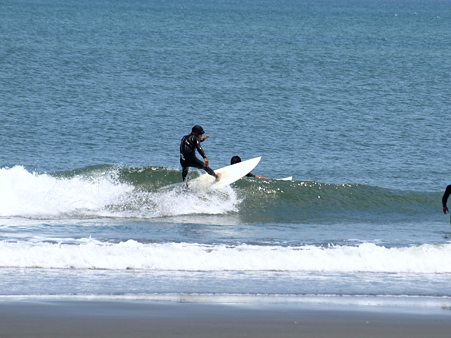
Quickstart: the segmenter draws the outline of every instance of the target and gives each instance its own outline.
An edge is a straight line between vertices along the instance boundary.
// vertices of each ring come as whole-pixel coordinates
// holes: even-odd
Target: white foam
[[[218,245],[206,245],[183,243],[142,243],[132,240],[115,244],[101,242],[91,239],[85,239],[69,242],[51,243],[43,241],[20,241],[16,242],[6,241],[0,242],[0,267],[30,267],[72,269],[140,269],[162,271],[283,271],[316,272],[372,272],[395,273],[451,273],[451,244],[441,245],[423,245],[418,247],[388,248],[367,243],[356,247],[340,246],[325,248],[310,246],[298,247],[265,246],[243,245],[236,246]]]
[[[0,169],[0,216],[14,216],[31,217],[35,216],[39,217],[52,216],[74,212],[78,210],[96,210],[101,209],[106,205],[116,202],[123,195],[133,190],[131,186],[120,184],[116,184],[106,177],[88,180],[78,176],[70,179],[59,179],[46,174],[42,174],[30,173],[20,166],[16,166],[10,169]]]
[[[213,192],[201,191],[191,192],[193,191],[184,191],[178,188],[170,189],[163,190],[165,191],[137,193],[130,199],[129,203],[134,207],[138,207],[141,209],[135,213],[142,217],[157,217],[174,216],[196,214],[208,214],[213,215],[226,213],[232,211],[237,211],[237,206],[240,202],[235,193],[231,187],[227,187]]]
[[[184,192],[176,188],[158,192],[137,192],[132,185],[119,182],[114,172],[110,171],[94,177],[76,176],[72,178],[56,178],[50,175],[31,173],[19,165],[9,169],[0,169],[0,217],[55,218],[79,216],[90,217],[160,217],[190,214],[219,214],[231,211],[236,211],[236,206],[239,202],[233,190],[229,187],[213,194],[201,193],[197,194]]]

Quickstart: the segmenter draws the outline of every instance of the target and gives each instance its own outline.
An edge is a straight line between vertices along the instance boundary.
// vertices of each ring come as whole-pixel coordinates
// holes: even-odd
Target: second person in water
[[[231,160],[231,165],[233,165],[241,162],[241,158],[238,156],[233,156]],[[255,175],[250,172],[245,176],[249,177],[253,177],[261,179],[269,179],[271,178],[262,177],[264,176],[259,176]]]

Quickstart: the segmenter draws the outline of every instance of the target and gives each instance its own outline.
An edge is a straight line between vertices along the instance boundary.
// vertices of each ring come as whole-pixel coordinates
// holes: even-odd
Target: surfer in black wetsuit
[[[189,167],[192,167],[205,170],[208,174],[215,177],[219,181],[221,177],[220,173],[216,174],[209,166],[209,162],[200,144],[200,143],[211,137],[209,136],[201,137],[205,133],[202,127],[197,125],[192,128],[191,134],[184,136],[181,141],[180,150],[180,162],[183,168],[182,175],[183,181],[185,181],[188,175]],[[197,158],[195,153],[196,149],[203,158],[205,162],[203,162]]]
[[[448,214],[446,213],[449,212],[447,205],[447,201],[449,196],[450,196],[451,192],[451,181],[446,188],[445,192],[442,198],[443,212],[444,214]]]
[[[241,161],[241,158],[238,156],[233,156],[231,159],[231,165],[242,162]],[[261,176],[257,176],[249,172],[249,173],[245,175],[248,177],[253,177],[261,179],[271,179]]]

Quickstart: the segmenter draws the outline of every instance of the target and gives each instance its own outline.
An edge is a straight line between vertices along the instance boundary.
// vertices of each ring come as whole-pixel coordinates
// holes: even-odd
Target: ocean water
[[[0,1],[0,297],[93,297],[198,300],[302,301],[334,296],[363,299],[420,299],[451,307],[451,220],[441,212],[441,197],[450,178],[449,108],[451,104],[451,1],[439,0],[249,0],[85,1]],[[273,179],[244,178],[221,190],[183,191],[178,142],[197,123],[212,137],[202,144],[214,170],[227,165],[234,154],[246,159],[263,156],[253,173]],[[191,179],[202,174],[191,169]],[[291,181],[277,180],[292,175]]]

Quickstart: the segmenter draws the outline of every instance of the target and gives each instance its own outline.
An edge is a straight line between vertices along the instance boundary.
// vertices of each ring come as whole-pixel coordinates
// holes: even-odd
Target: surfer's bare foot
[[[217,175],[216,181],[220,181],[220,180],[222,176],[222,174],[220,173],[215,174]]]

